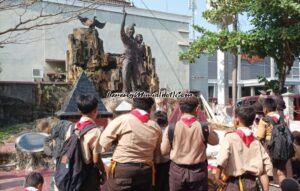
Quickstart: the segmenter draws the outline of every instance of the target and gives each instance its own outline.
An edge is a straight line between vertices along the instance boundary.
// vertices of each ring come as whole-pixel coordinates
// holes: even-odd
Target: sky
[[[193,11],[189,10],[189,0],[132,0],[135,6],[141,8],[145,8],[146,10],[145,4],[149,9],[179,14],[188,15],[192,16],[192,12]],[[197,8],[195,12],[195,24],[197,24],[207,29],[215,31],[217,28],[215,25],[211,24],[205,20],[202,16],[202,14],[206,9],[206,0],[195,0],[196,2],[196,6]],[[250,28],[246,16],[243,16],[239,17],[239,23],[243,23],[244,24],[240,24],[240,29],[244,31],[244,30],[248,30]]]

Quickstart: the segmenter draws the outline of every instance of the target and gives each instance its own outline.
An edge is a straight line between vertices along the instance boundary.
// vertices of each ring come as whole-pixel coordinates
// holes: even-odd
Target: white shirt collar
[[[242,131],[246,136],[251,136],[249,135],[253,134],[253,132],[250,128],[244,127],[238,127],[237,129]]]
[[[141,115],[145,115],[149,113],[144,110],[140,109],[136,109]]]

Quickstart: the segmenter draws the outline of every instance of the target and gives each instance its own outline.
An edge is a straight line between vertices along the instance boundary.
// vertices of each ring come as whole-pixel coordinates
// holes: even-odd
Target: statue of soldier
[[[138,73],[137,58],[137,43],[134,37],[135,29],[134,30],[135,25],[134,23],[130,26],[126,28],[126,33],[124,29],[126,17],[127,14],[124,6],[123,11],[123,19],[122,21],[120,35],[121,33],[121,39],[123,43],[125,50],[124,54],[123,55],[122,70],[123,90],[121,91],[125,92],[136,91],[138,87],[137,80]]]
[[[137,75],[137,79],[139,79],[139,84],[138,82],[139,88],[140,89],[144,91],[146,91],[148,90],[146,78],[146,71],[145,64],[146,50],[145,45],[143,41],[143,37],[142,34],[136,34],[135,39],[137,43],[137,61],[138,73],[135,75]]]

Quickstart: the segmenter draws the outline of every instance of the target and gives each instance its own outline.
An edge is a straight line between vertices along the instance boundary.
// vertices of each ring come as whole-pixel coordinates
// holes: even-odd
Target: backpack
[[[286,125],[283,118],[281,116],[279,122],[277,123],[272,119],[273,118],[268,116],[262,119],[273,126],[273,127],[271,135],[271,139],[269,143],[267,145],[267,149],[268,147],[270,158],[274,161],[278,161],[276,160],[282,161],[286,161],[293,157],[295,153],[294,147],[293,144],[293,137],[289,129]]]
[[[72,134],[64,143],[58,159],[54,176],[55,183],[59,191],[78,191],[84,182],[88,175],[89,171],[89,165],[85,163],[83,158],[81,146],[81,138],[89,131],[97,126],[96,124],[92,124],[87,126],[81,131],[76,130],[74,123],[71,128]]]
[[[204,137],[204,143],[206,147],[207,147],[209,132],[208,124],[207,122],[203,122],[199,121],[201,125],[202,131],[202,133]],[[174,134],[175,127],[177,122],[174,122],[169,125],[168,134],[168,138],[172,149],[173,144]]]
[[[73,123],[67,120],[59,120],[56,125],[52,128],[50,136],[45,139],[44,146],[44,152],[47,156],[51,156],[52,158],[56,159],[60,153],[62,148],[65,141],[65,136],[70,126],[72,126]]]

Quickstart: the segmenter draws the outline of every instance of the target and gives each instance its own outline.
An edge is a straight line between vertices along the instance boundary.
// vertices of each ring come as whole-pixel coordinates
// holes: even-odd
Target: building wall
[[[161,87],[167,86],[173,90],[189,89],[189,65],[179,61],[178,54],[186,48],[177,44],[180,42],[188,42],[188,33],[184,32],[179,32],[178,30],[188,31],[190,17],[159,12],[150,12],[146,10],[134,8],[127,8],[128,13],[126,25],[130,25],[132,22],[136,23],[136,34],[142,34],[144,38],[144,42],[151,47],[152,55],[156,61],[156,71],[159,77]],[[36,37],[36,42],[21,44],[10,44],[1,49],[0,63],[3,70],[0,76],[0,80],[5,81],[33,81],[32,72],[32,68],[43,69],[47,69],[46,59],[65,60],[66,56],[68,34],[72,33],[73,28],[79,27],[83,27],[79,21],[76,20],[71,22],[55,26],[45,27],[41,30],[32,31],[25,34],[24,39]],[[104,51],[114,53],[122,53],[124,49],[120,37],[120,26],[122,18],[122,7],[104,6],[100,6],[98,10],[88,12],[84,15],[89,17],[96,16],[101,21],[107,21],[106,25],[104,29],[98,30],[99,36],[104,42]],[[14,20],[13,13],[0,12],[0,21],[3,28],[18,21]],[[44,6],[48,12],[52,12],[59,6],[55,4],[49,4],[46,6],[41,4],[30,10],[28,14],[36,14],[41,6]]]
[[[190,89],[193,90],[200,90],[200,91],[205,98],[208,98],[208,72],[207,72],[209,68],[208,59],[208,55],[201,55],[201,56],[194,64],[190,64]]]

